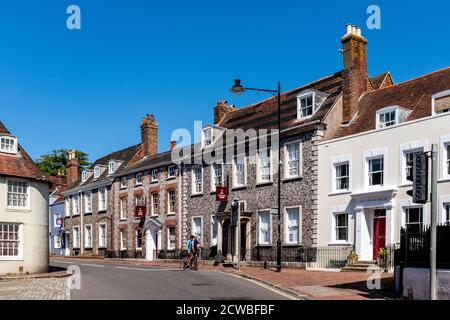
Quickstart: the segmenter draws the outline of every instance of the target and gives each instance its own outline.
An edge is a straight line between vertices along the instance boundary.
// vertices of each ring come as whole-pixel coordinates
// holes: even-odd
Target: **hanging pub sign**
[[[57,226],[61,226],[63,225],[63,221],[61,216],[57,216],[56,219],[56,224]]]
[[[135,206],[135,217],[138,218],[144,218],[146,214],[146,206]]]
[[[216,187],[216,201],[221,202],[228,202],[228,198],[229,194],[228,189],[225,187]]]

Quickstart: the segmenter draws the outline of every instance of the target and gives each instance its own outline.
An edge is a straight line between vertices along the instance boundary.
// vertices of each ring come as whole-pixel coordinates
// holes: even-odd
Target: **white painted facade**
[[[447,160],[449,156],[447,146],[450,142],[450,113],[428,117],[383,128],[323,142],[319,144],[319,185],[318,246],[340,245],[345,244],[354,245],[360,261],[374,260],[374,223],[378,223],[374,215],[385,216],[385,245],[398,243],[400,239],[400,228],[406,224],[406,214],[415,208],[422,208],[422,224],[430,224],[430,204],[422,205],[415,204],[405,192],[413,187],[406,179],[406,155],[408,151],[431,151],[431,144],[439,144],[439,180],[438,184],[439,202],[439,222],[445,222],[448,208],[444,205],[450,204],[450,178]],[[348,187],[342,191],[337,187],[336,176],[336,167],[340,164],[348,164],[348,183],[342,183]],[[369,160],[381,158],[384,162],[382,185],[370,185],[370,179],[376,180],[380,176],[369,175],[378,168]],[[339,235],[337,220],[343,225],[345,221],[345,214],[347,214],[347,237],[345,237],[345,227]]]
[[[48,271],[49,261],[49,242],[48,238],[49,230],[49,186],[47,183],[29,179],[15,178],[1,175],[0,178],[0,227],[3,227],[3,236],[6,232],[8,239],[18,237],[18,241],[14,241],[13,245],[9,244],[7,246],[5,239],[0,239],[1,250],[5,250],[0,256],[0,275],[21,273],[39,273]],[[23,208],[8,206],[8,180],[15,181],[25,182],[27,187],[27,205]],[[10,226],[12,226],[13,236],[10,237]],[[14,248],[11,256],[9,253],[11,248]],[[14,251],[18,244],[18,252]],[[14,231],[17,230],[18,234]]]

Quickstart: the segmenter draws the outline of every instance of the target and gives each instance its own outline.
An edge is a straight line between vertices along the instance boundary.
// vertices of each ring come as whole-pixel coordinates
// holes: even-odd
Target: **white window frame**
[[[53,224],[55,228],[61,227],[61,226],[57,224],[58,217],[59,218],[63,219],[62,216],[63,215],[59,212],[57,212],[53,214]]]
[[[71,205],[72,197],[70,197],[65,199],[65,216],[67,217],[71,216]]]
[[[93,232],[92,225],[90,224],[86,224],[84,228],[84,248],[88,249],[92,249],[93,247]],[[89,236],[90,234],[90,243],[88,242]],[[90,231],[87,230],[89,229]]]
[[[107,240],[108,242],[107,233],[107,224],[105,223],[100,223],[98,229],[98,238],[99,248],[106,248],[107,246]],[[102,235],[102,225],[104,228],[104,236],[105,240],[103,244]]]
[[[74,226],[72,231],[73,233],[73,240],[72,238],[73,244],[73,249],[80,249],[80,241],[81,239],[80,226]]]
[[[387,177],[389,177],[388,172],[388,148],[382,148],[380,149],[376,149],[365,151],[363,153],[363,161],[364,173],[362,178],[364,187],[370,189],[374,189],[381,188],[388,185]],[[383,185],[369,185],[369,160],[379,157],[383,157]]]
[[[298,95],[297,96],[297,118],[298,120],[303,119],[301,120],[310,118],[314,115],[318,108],[316,110],[316,94],[313,90],[312,92],[305,92]],[[302,115],[301,100],[306,99],[309,97],[310,95],[312,98],[312,113],[313,114],[304,116]]]
[[[30,182],[24,179],[14,178],[15,179],[10,178],[6,178],[6,207],[7,209],[18,210],[30,210],[31,202],[31,191]],[[10,181],[12,183],[25,183],[26,189],[26,205],[24,206],[17,206],[9,205],[8,202],[9,189],[9,185]]]
[[[440,92],[433,95],[432,98],[432,116],[439,115],[446,113],[447,112],[441,112],[437,113],[435,110],[435,105],[436,101],[435,100],[448,96],[450,96],[450,90],[447,90]]]
[[[13,154],[17,154],[18,152],[18,141],[17,137],[10,136],[8,135],[0,135],[0,152],[2,153]],[[12,150],[6,149],[1,147],[1,140],[3,139],[8,140],[13,143]]]
[[[283,163],[284,171],[284,178],[287,179],[296,179],[302,177],[303,172],[302,157],[302,144],[301,140],[298,140],[290,142],[284,144],[284,159]],[[298,175],[295,175],[291,176],[289,171],[289,147],[293,145],[298,145]]]
[[[175,214],[176,212],[176,204],[177,200],[176,193],[176,189],[170,189],[168,190],[167,191],[167,212],[170,216],[170,214]],[[171,210],[171,200],[170,197],[171,197],[170,193],[173,192],[173,210]]]
[[[439,197],[439,219],[438,219],[440,223],[445,223],[446,221],[446,205],[450,205],[450,195],[444,195]]]
[[[398,106],[389,106],[376,111],[376,129],[382,129],[392,127],[399,124],[399,120],[400,113],[399,111],[400,107]],[[386,121],[382,123],[380,120],[380,116],[392,113],[393,112],[395,112],[395,119],[390,122],[394,121],[394,123],[388,126],[386,125]]]
[[[62,240],[60,235],[59,234],[55,234],[53,238],[53,245],[54,249],[61,249],[62,245]]]
[[[114,160],[110,160],[108,164],[108,174],[110,175],[115,173],[115,162]]]
[[[167,250],[175,250],[176,248],[176,227],[174,226],[168,226],[167,229]],[[170,229],[173,229],[175,232],[175,236],[174,234],[175,239],[174,243],[175,243],[174,247],[173,245],[172,247],[171,242],[170,236],[171,237],[170,233]]]
[[[238,156],[233,158],[232,171],[232,184],[234,189],[241,188],[245,188],[247,185],[247,157],[245,156]],[[243,161],[243,175],[244,180],[242,185],[237,185],[237,176],[236,178],[237,169],[236,171],[237,161],[238,159]]]
[[[259,211],[258,209],[257,222],[257,242],[258,246],[263,247],[267,247],[272,246],[273,234],[272,236],[273,230],[273,225],[272,220],[273,220],[272,216],[271,209],[260,209]],[[261,240],[260,218],[262,212],[269,215],[269,242],[265,243],[264,244]]]
[[[101,172],[101,167],[98,165],[97,164],[94,168],[94,179],[98,179],[101,175],[102,171]]]
[[[127,188],[128,184],[128,180],[127,177],[121,177],[120,180],[120,189],[122,189]]]
[[[191,232],[193,235],[197,235],[198,239],[200,239],[199,242],[201,244],[203,244],[204,240],[203,238],[204,234],[204,229],[203,216],[193,216],[191,220]],[[194,225],[194,220],[197,220],[195,219],[200,219],[201,223],[201,232],[199,237],[196,233],[194,233],[194,229],[195,223]]]
[[[218,243],[218,228],[217,231],[216,237],[214,237],[214,226],[217,222],[217,229],[219,223],[218,219],[215,215],[211,215],[211,222],[210,220],[211,228],[210,232],[211,236],[210,247],[216,246]]]
[[[351,220],[352,218],[351,214],[347,209],[345,205],[341,205],[343,206],[338,206],[330,208],[330,240],[331,240],[330,244],[349,245],[353,244],[352,235],[352,230],[353,232]],[[341,215],[342,214],[346,214],[347,216],[347,240],[338,240],[337,237],[336,222],[337,224],[337,215]]]
[[[273,181],[273,162],[272,155],[273,157],[272,149],[270,148],[266,148],[259,150],[257,154],[257,184],[263,184],[272,183]],[[267,180],[262,180],[261,161],[261,154],[262,152],[267,153],[265,152],[269,152],[268,158],[269,160],[269,179]]]
[[[138,186],[142,186],[143,182],[143,174],[141,173],[137,173],[135,176],[135,185]]]
[[[80,195],[74,195],[72,198],[72,214],[73,216],[77,216],[80,215],[81,208],[80,207],[81,198]],[[76,209],[78,210],[75,210]]]
[[[192,195],[198,195],[203,194],[204,187],[203,178],[204,180],[203,170],[203,166],[201,165],[194,165],[193,167],[192,165],[191,176],[191,182],[192,180],[191,187],[191,191]],[[199,167],[200,169],[200,173],[201,177],[200,184],[200,190],[197,190],[197,183],[196,172],[195,172]]]
[[[107,203],[107,188],[100,188],[97,193],[98,197],[98,212],[107,211],[108,204]],[[101,196],[102,192],[104,195],[104,207],[102,203],[102,198]]]
[[[158,182],[159,180],[159,169],[152,169],[151,172],[151,182]]]
[[[150,196],[151,198],[151,216],[158,216],[159,214],[159,210],[160,205],[159,200],[159,193],[157,192],[151,192]],[[158,212],[155,212],[155,200],[153,195],[156,195],[156,211],[158,211]]]
[[[168,166],[167,172],[168,176],[168,179],[173,178],[177,177],[176,176],[176,167],[175,165],[172,165]],[[173,171],[171,175],[171,168],[173,169],[172,172]]]
[[[212,126],[208,126],[208,127],[203,128],[202,133],[202,147],[204,148],[209,146],[213,144],[214,140],[213,132],[213,128]],[[210,132],[210,136],[208,141],[207,141],[206,132]],[[209,140],[209,143],[206,142],[208,142]]]
[[[221,180],[219,185],[223,186],[223,179],[224,167],[223,163],[212,163],[210,167],[211,185],[211,192],[215,192],[216,190],[216,174],[215,167],[216,165],[220,165],[221,167]]]
[[[427,209],[427,205],[419,204],[415,203],[411,200],[407,199],[408,200],[402,200],[399,202],[400,212],[399,219],[400,217],[399,226],[399,235],[400,233],[400,227],[405,227],[406,225],[406,209],[411,208],[421,207],[422,209],[422,216],[423,222],[422,220],[423,225],[427,225],[428,221]]]
[[[18,235],[17,233],[18,239],[18,245],[17,250],[18,248],[18,254],[16,255],[11,256],[7,255],[8,256],[1,256],[0,254],[0,261],[21,261],[24,259],[23,256],[23,244],[24,240],[23,235],[23,224],[17,223],[2,222],[1,224],[0,222],[0,228],[3,228],[3,224],[9,227],[11,225],[18,226]],[[2,249],[0,246],[0,250]]]
[[[352,192],[352,154],[345,154],[347,155],[342,155],[331,158],[330,169],[330,178],[331,176],[330,185],[330,194],[337,194],[348,193]],[[348,164],[348,189],[337,189],[337,176],[336,167],[344,164]]]
[[[93,196],[91,191],[88,191],[84,193],[84,212],[85,214],[90,213],[92,213],[93,207]]]
[[[123,221],[127,219],[127,215],[128,207],[127,198],[123,197],[119,199],[119,217],[121,221]],[[125,209],[124,206],[124,202],[125,204]]]
[[[400,145],[400,152],[399,156],[400,160],[400,172],[399,179],[400,185],[405,186],[411,185],[413,183],[407,180],[406,171],[407,166],[406,163],[407,160],[406,156],[408,153],[426,151],[428,147],[428,140],[419,140],[417,141],[413,141],[403,144]]]
[[[302,244],[302,208],[301,204],[296,206],[288,206],[284,208],[284,244],[287,245],[298,245]],[[289,241],[289,232],[288,228],[289,226],[288,211],[291,209],[298,209],[298,233],[297,238],[298,236],[298,240],[297,242],[293,242]]]
[[[440,176],[441,180],[450,180],[450,175],[448,172],[448,165],[450,165],[448,161],[448,151],[447,146],[450,145],[450,135],[445,135],[440,137],[440,172],[441,172]]]
[[[87,170],[83,170],[85,171],[82,171],[82,181],[83,183],[87,181],[88,179],[89,172]]]
[[[122,229],[119,233],[120,247],[121,252],[122,251],[127,250],[127,242],[126,235],[126,231]],[[125,242],[125,246],[124,244]]]

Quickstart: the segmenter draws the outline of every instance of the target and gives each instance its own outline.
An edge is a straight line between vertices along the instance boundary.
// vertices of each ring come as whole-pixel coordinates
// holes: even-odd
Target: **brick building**
[[[229,186],[230,199],[240,199],[243,215],[241,222],[241,258],[245,260],[275,260],[278,235],[277,215],[273,215],[272,208],[277,208],[277,182],[280,175],[277,171],[278,145],[271,144],[267,149],[260,149],[254,154],[250,154],[249,142],[245,143],[245,151],[240,151],[236,144],[230,149],[222,148],[223,157],[213,163],[191,164],[207,150],[222,143],[230,129],[255,130],[265,129],[270,130],[277,129],[277,98],[271,98],[240,109],[220,101],[214,109],[214,125],[204,126],[202,143],[191,148],[192,157],[186,157],[183,178],[184,191],[183,196],[183,239],[187,238],[191,233],[198,235],[205,248],[204,258],[211,258],[217,255],[217,260],[223,260],[222,255],[236,258],[235,227],[231,226],[229,208],[219,204],[215,198],[216,185]],[[300,246],[312,247],[317,246],[318,185],[318,145],[321,141],[334,136],[342,126],[346,126],[357,116],[358,100],[365,92],[388,86],[391,82],[389,72],[370,79],[367,72],[366,47],[367,40],[361,36],[360,28],[349,25],[346,33],[342,39],[344,68],[339,72],[281,94],[281,134],[278,139],[282,150],[280,160],[282,164],[281,177],[282,181],[281,236],[284,260],[294,259]],[[258,143],[265,136],[261,131],[257,131]]]

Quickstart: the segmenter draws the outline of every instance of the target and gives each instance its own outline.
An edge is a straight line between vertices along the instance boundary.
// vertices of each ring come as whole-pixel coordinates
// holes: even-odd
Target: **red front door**
[[[385,243],[386,231],[386,223],[385,210],[375,210],[374,216],[373,243],[373,260],[377,260],[379,253],[380,248],[381,248],[385,247],[386,241]]]

